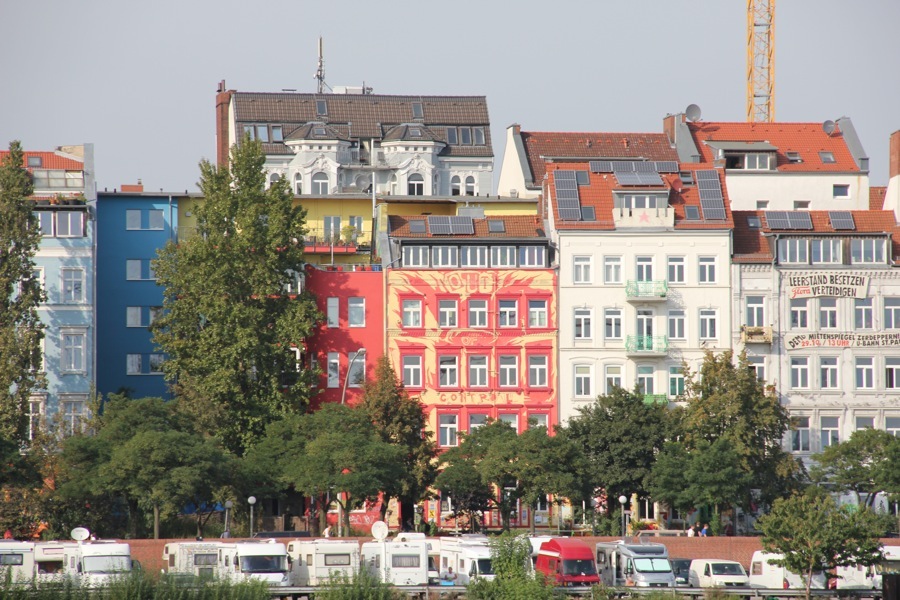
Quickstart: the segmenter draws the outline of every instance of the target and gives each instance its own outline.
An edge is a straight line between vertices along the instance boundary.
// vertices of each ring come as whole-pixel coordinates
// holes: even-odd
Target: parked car
[[[678,587],[685,587],[689,585],[689,576],[691,559],[675,558],[671,558],[670,560],[675,578],[675,585]]]
[[[715,587],[749,587],[749,577],[741,564],[735,561],[715,559],[694,559],[691,563],[689,577],[690,587],[706,588]]]

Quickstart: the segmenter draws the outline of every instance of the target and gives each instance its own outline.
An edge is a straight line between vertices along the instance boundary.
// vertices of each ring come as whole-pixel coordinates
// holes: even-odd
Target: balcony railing
[[[644,394],[643,399],[644,403],[649,405],[660,404],[668,404],[668,397],[664,394]]]
[[[772,327],[766,326],[749,326],[745,325],[741,327],[741,341],[744,343],[752,343],[771,344],[773,339],[773,332]]]
[[[667,336],[645,336],[629,335],[626,339],[626,353],[633,354],[665,354],[668,350],[668,340]]]
[[[630,299],[645,301],[660,301],[665,300],[667,296],[668,286],[666,280],[654,281],[643,281],[629,280],[626,285],[626,296]]]

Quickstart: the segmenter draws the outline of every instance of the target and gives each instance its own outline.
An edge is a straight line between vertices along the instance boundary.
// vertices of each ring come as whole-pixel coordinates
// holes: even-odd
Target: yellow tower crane
[[[774,60],[774,30],[775,0],[747,0],[747,31],[748,43],[747,66],[747,122],[773,122],[775,117],[774,98],[775,65]]]

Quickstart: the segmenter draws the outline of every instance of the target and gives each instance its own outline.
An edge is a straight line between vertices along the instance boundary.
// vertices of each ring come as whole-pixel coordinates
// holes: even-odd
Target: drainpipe
[[[781,283],[782,275],[777,266],[778,253],[780,234],[776,234],[774,240],[772,264],[772,285],[776,300],[776,313],[777,318],[774,320],[777,325],[777,330],[773,334],[773,345],[778,339],[775,355],[777,359],[777,365],[776,392],[781,402],[782,394],[782,364],[783,360],[782,353],[783,342],[782,329],[782,304]]]

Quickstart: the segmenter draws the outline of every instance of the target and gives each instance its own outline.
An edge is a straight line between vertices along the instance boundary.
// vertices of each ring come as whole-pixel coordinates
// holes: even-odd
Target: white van
[[[328,538],[312,540],[307,539],[290,541],[287,545],[287,549],[290,571],[291,585],[303,587],[322,585],[333,577],[344,577],[351,580],[358,572],[360,563],[360,544],[354,540],[337,540]]]
[[[837,589],[865,589],[869,590],[882,588],[882,573],[900,573],[900,546],[885,546],[882,548],[884,559],[880,563],[873,566],[865,567],[857,565],[837,568],[836,573],[837,577],[836,584]]]
[[[749,580],[751,587],[767,589],[806,589],[805,576],[790,571],[785,567],[771,563],[770,560],[782,558],[782,554],[768,553],[760,551],[755,551],[752,556],[750,569]],[[827,581],[825,575],[819,571],[813,574],[811,585],[811,589],[827,589]]]
[[[749,579],[742,565],[735,561],[715,559],[695,559],[690,563],[689,578],[690,587],[703,588],[728,587],[749,587]]]

